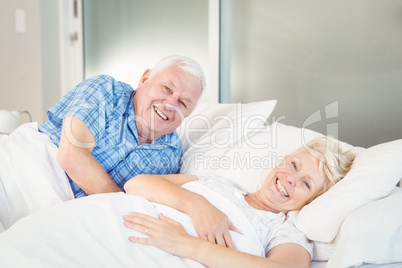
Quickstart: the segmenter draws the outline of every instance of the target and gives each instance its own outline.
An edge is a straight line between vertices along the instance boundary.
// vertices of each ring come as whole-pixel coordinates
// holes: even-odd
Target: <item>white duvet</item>
[[[124,226],[122,217],[132,211],[142,212],[156,217],[160,211],[167,216],[182,223],[189,234],[196,235],[190,218],[185,214],[165,206],[152,203],[141,197],[128,195],[123,193],[110,193],[90,196],[70,201],[36,213],[21,220],[0,235],[0,267],[133,267],[202,267],[202,265],[191,260],[169,254],[153,246],[143,245],[133,243],[128,240],[128,236],[144,236],[139,233]],[[218,205],[231,219],[237,228],[242,234],[231,232],[232,237],[237,249],[253,254],[263,256],[264,250],[254,233],[253,228],[237,208],[223,197],[202,185],[193,182],[186,185],[188,189],[204,193],[211,202]]]
[[[78,199],[74,199],[67,177],[56,161],[57,148],[47,136],[37,131],[37,123],[29,123],[21,126],[9,136],[0,136],[0,233],[0,263],[0,267],[116,267],[200,267],[199,263],[186,259],[171,255],[155,247],[131,243],[128,239],[129,236],[144,235],[124,227],[122,216],[134,211],[145,213],[155,216],[160,212],[180,222],[191,235],[196,235],[191,220],[187,215],[163,205],[150,203],[144,198],[121,193],[101,194]],[[196,183],[190,183],[185,186],[196,192],[202,193],[228,215],[242,235],[232,232],[232,237],[238,249],[250,253],[263,256],[264,251],[246,218],[227,200],[204,186]]]
[[[56,160],[57,148],[50,140],[47,135],[38,132],[37,127],[37,123],[29,123],[21,126],[8,136],[4,135],[0,135],[0,232],[4,229],[8,228],[21,218],[35,212],[74,198],[65,172],[61,169]]]

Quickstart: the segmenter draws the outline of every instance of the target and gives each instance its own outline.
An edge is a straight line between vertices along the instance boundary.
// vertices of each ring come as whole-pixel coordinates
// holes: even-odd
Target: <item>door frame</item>
[[[59,8],[58,12],[59,14],[59,28],[60,36],[59,34],[61,73],[61,95],[63,96],[76,85],[84,80],[84,59],[83,36],[82,0],[58,0]]]

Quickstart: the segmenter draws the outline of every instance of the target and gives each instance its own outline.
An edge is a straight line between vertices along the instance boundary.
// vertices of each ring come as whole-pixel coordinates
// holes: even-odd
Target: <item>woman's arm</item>
[[[183,184],[192,181],[199,180],[195,175],[175,174],[171,175],[139,175],[128,181],[124,186],[124,188],[127,194],[137,195],[145,197],[149,201],[166,205],[189,215],[193,222],[196,231],[199,237],[203,239],[224,246],[235,248],[228,230],[236,231],[236,229],[226,215],[209,203],[207,199],[200,195],[192,192],[179,186]]]
[[[130,241],[138,243],[156,246],[172,254],[188,258],[199,262],[209,267],[298,267],[309,267],[310,263],[310,255],[304,248],[296,244],[282,244],[275,247],[268,252],[267,258],[257,256],[241,252],[228,248],[222,247],[188,235],[182,226],[178,223],[160,214],[160,220],[150,216],[139,213],[133,213],[124,216],[125,226],[143,233],[147,232],[149,237],[145,238],[133,237],[129,237]]]
[[[186,213],[190,210],[190,206],[192,202],[203,200],[201,196],[193,194],[180,186],[188,182],[199,180],[195,175],[181,175],[177,174],[167,175],[150,175],[140,174],[125,183],[124,188],[127,194],[142,196],[152,202],[162,203],[166,205]]]

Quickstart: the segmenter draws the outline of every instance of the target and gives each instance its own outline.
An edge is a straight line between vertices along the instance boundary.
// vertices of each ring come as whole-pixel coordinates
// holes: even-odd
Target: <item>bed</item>
[[[151,246],[134,246],[126,238],[134,232],[125,228],[121,217],[134,209],[149,213],[147,207],[158,208],[150,214],[160,211],[173,217],[182,217],[184,222],[190,220],[183,215],[173,215],[169,208],[141,200],[137,197],[120,194],[102,194],[74,200],[65,175],[55,162],[56,147],[44,136],[36,131],[36,123],[22,125],[9,136],[0,138],[0,173],[2,194],[0,220],[4,230],[0,235],[0,267],[69,267],[73,266],[84,267],[200,267],[198,263],[167,254]],[[327,192],[299,211],[289,213],[296,226],[314,242],[314,258],[310,267],[402,267],[402,189],[396,186],[402,177],[402,140],[395,140],[368,148],[356,147],[340,141],[341,148],[353,150],[357,155],[351,171],[346,177]],[[309,130],[286,125],[278,122],[267,124],[267,120],[275,107],[276,100],[243,104],[200,104],[190,117],[184,121],[178,132],[183,144],[183,155],[181,173],[203,175],[218,175],[232,181],[245,191],[253,191],[261,185],[261,180],[279,160],[309,140],[322,134]],[[259,249],[252,246],[251,240],[236,236],[237,245],[258,255]],[[190,233],[194,233],[190,225],[183,224]],[[19,184],[9,182],[22,177]]]

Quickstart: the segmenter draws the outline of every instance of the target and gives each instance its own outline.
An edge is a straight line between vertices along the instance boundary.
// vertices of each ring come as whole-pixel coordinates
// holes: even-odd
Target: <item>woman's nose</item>
[[[296,185],[298,178],[297,174],[295,173],[288,173],[286,177],[286,178],[289,183],[290,184],[294,186],[295,185]]]

